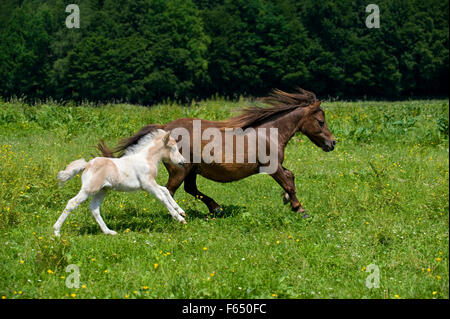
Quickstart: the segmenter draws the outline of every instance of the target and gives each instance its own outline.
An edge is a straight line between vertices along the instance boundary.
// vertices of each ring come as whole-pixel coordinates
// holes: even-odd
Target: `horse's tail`
[[[66,169],[59,172],[57,178],[60,182],[60,185],[74,177],[75,175],[84,170],[87,164],[87,163],[83,158],[74,161],[67,165]]]
[[[140,139],[146,135],[155,131],[156,130],[164,128],[164,125],[155,124],[151,124],[141,128],[136,134],[130,137],[122,139],[117,146],[111,149],[107,146],[102,138],[96,147],[101,153],[103,157],[108,157],[112,158],[116,157],[117,152],[117,157],[121,157],[124,153],[128,147],[132,146],[138,143]]]

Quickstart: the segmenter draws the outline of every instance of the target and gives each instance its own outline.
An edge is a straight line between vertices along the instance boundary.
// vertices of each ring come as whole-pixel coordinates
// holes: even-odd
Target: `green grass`
[[[391,102],[324,102],[328,123],[338,142],[337,149],[329,153],[323,152],[302,135],[294,136],[287,148],[285,166],[294,172],[299,199],[312,217],[305,220],[282,204],[282,190],[268,175],[257,175],[234,183],[222,184],[199,178],[199,189],[223,205],[224,214],[210,217],[205,206],[180,189],[174,197],[187,213],[187,226],[175,222],[158,201],[144,193],[109,193],[102,207],[102,214],[109,228],[120,232],[116,237],[103,235],[84,202],[68,219],[62,228],[60,239],[52,236],[52,227],[68,200],[78,192],[80,181],[78,177],[60,188],[55,175],[71,161],[95,153],[92,147],[102,135],[111,145],[148,123],[164,123],[180,117],[192,116],[215,120],[230,117],[232,110],[250,104],[245,100],[235,103],[218,99],[187,107],[172,105],[160,105],[150,108],[126,105],[88,106],[60,106],[50,103],[31,107],[18,101],[0,104],[0,297],[9,298],[323,298],[449,298],[449,185],[448,100]],[[80,289],[67,288],[64,282],[69,274],[64,269],[69,263],[80,266]],[[369,273],[364,271],[369,264],[376,264],[380,271],[380,288],[368,289],[365,283]],[[161,167],[158,179],[162,185],[167,181],[167,172]]]

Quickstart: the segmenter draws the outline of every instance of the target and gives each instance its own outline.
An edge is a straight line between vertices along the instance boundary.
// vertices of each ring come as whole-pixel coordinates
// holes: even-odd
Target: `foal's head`
[[[321,101],[317,101],[303,109],[304,113],[299,124],[300,124],[300,131],[304,134],[315,144],[326,152],[332,151],[335,147],[336,141],[333,135],[330,131],[326,123],[324,110],[320,107]]]
[[[169,162],[179,166],[182,166],[188,163],[187,162],[186,160],[179,151],[176,140],[170,136],[170,132],[165,132],[163,136],[162,134],[161,140],[163,144],[163,146],[161,150],[162,154],[162,160],[165,162]]]

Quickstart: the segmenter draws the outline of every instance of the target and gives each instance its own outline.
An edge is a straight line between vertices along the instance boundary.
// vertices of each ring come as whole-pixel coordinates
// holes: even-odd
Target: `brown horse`
[[[197,153],[204,150],[207,143],[213,142],[212,135],[210,140],[201,142],[201,147],[194,150],[193,133],[194,121],[201,124],[201,133],[210,128],[215,128],[223,131],[229,128],[234,129],[238,128],[245,130],[249,128],[256,129],[265,129],[276,128],[278,133],[276,142],[277,150],[277,161],[275,170],[270,174],[284,190],[283,200],[285,205],[290,202],[292,210],[299,213],[304,213],[303,217],[309,217],[297,198],[294,180],[294,173],[282,166],[284,159],[284,148],[295,133],[300,132],[306,135],[313,143],[327,152],[334,149],[336,142],[325,121],[325,113],[320,106],[321,102],[317,100],[315,94],[299,88],[297,93],[287,93],[276,89],[267,97],[261,100],[272,107],[252,107],[243,109],[241,115],[220,122],[189,118],[178,119],[163,125],[148,125],[144,127],[134,135],[121,141],[113,150],[109,149],[102,140],[97,147],[105,157],[114,157],[117,152],[119,158],[127,148],[137,143],[142,137],[156,129],[162,129],[172,132],[172,136],[180,143],[179,136],[174,136],[173,132],[180,128],[187,130],[191,139],[188,153],[191,159]],[[196,177],[199,173],[203,177],[222,183],[236,181],[261,172],[261,167],[265,166],[258,155],[255,162],[248,161],[251,151],[255,151],[255,147],[250,142],[249,136],[244,132],[244,147],[238,150],[235,142],[236,136],[232,139],[233,143],[231,147],[234,153],[231,162],[225,160],[224,154],[219,154],[219,160],[207,162],[203,160],[196,162],[189,161],[183,168],[169,163],[164,163],[169,173],[169,178],[166,186],[172,196],[184,180],[184,188],[186,192],[202,200],[207,206],[210,212],[217,213],[223,209],[211,198],[199,191],[196,184]],[[222,138],[214,145],[226,148],[226,141]],[[244,158],[244,162],[236,160],[239,151]],[[266,133],[266,143],[271,138]],[[182,153],[186,158],[184,149]]]

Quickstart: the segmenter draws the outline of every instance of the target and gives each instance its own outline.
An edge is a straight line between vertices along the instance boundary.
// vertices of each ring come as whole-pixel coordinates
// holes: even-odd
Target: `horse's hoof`
[[[184,217],[186,217],[186,215],[184,211],[182,211],[178,213],[180,214],[180,215]]]
[[[212,210],[212,213],[217,215],[218,214],[222,213],[223,211],[223,209],[219,206],[217,207],[216,208]]]
[[[110,230],[105,233],[106,234],[113,235],[117,235],[117,232],[112,230]]]
[[[305,214],[303,214],[302,218],[306,219],[311,217],[310,216],[310,214],[309,216],[306,212]]]
[[[299,206],[295,208],[292,208],[292,212],[293,211],[299,214],[303,214],[307,212],[306,211],[302,206]]]
[[[184,219],[180,221],[182,224],[187,224],[187,223]]]

